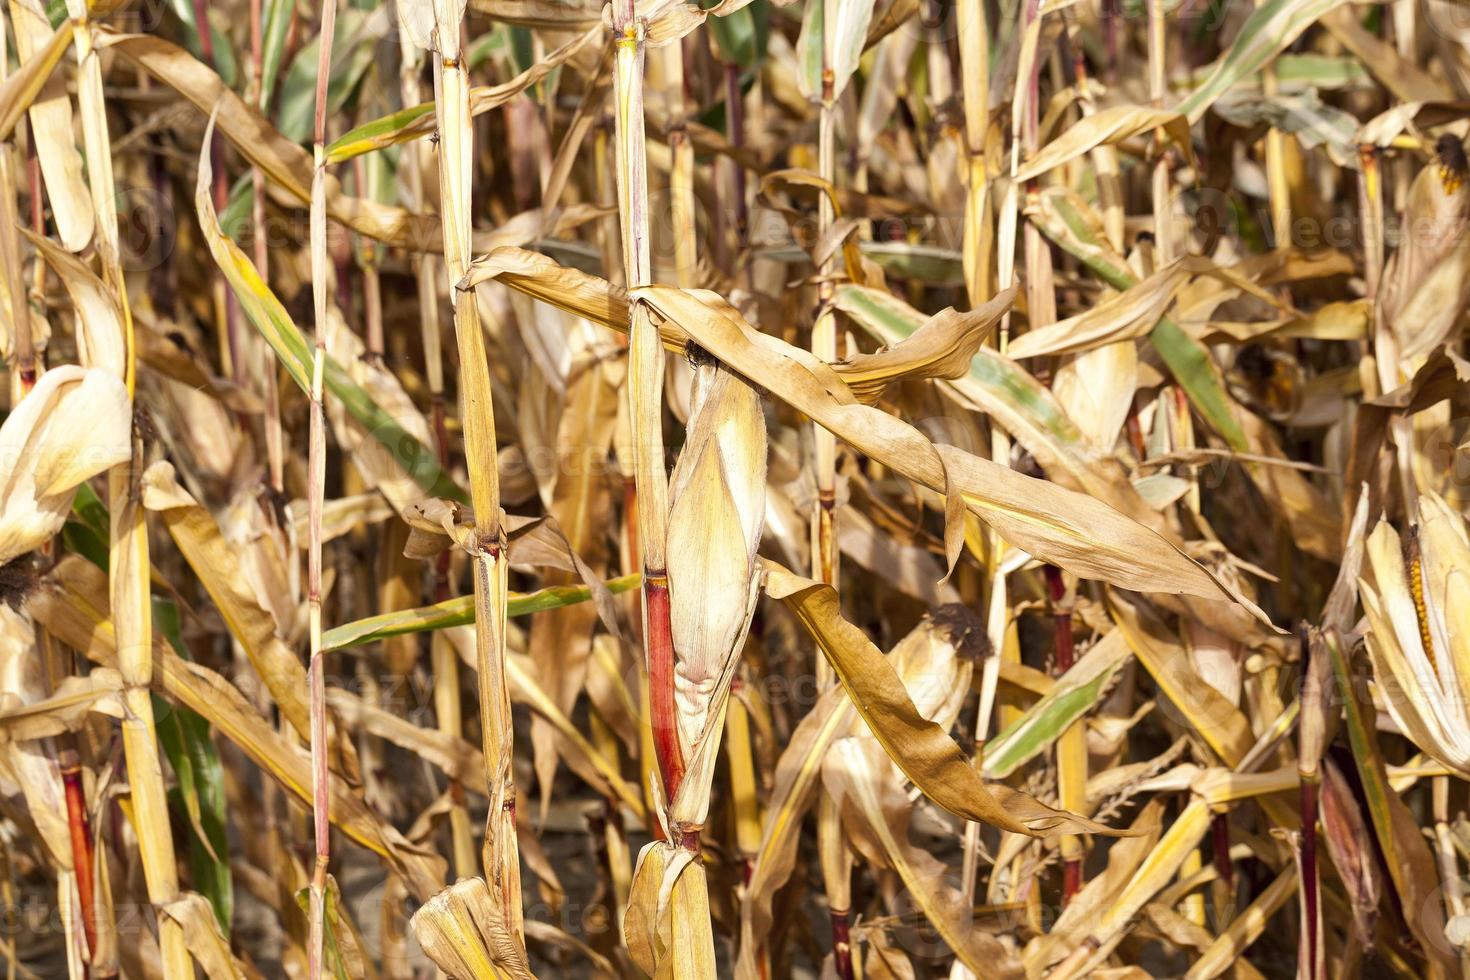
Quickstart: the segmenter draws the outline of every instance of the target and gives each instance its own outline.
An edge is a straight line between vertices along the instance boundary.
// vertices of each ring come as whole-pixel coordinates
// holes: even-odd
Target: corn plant
[[[571,0],[80,1],[8,0],[0,20],[0,739],[0,951],[8,976],[216,978],[839,977],[1435,977],[1470,971],[1470,612],[1470,496],[1466,492],[1470,53],[1453,5],[1277,0],[1218,5],[897,0]]]

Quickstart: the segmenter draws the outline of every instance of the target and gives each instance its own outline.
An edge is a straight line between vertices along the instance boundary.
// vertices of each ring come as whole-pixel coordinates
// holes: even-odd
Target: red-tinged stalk
[[[1054,669],[1057,676],[1063,676],[1074,664],[1074,652],[1072,604],[1061,569],[1049,563],[1043,568],[1054,625]],[[1060,845],[1063,863],[1063,903],[1069,903],[1081,887],[1084,854],[1081,840],[1074,835],[1063,835]],[[1085,790],[1085,774],[1067,771],[1077,762],[1075,746],[1068,743],[1084,737],[1084,730],[1068,730],[1059,741],[1058,750],[1059,782],[1065,784],[1074,782],[1080,777]]]
[[[1054,646],[1055,673],[1059,676],[1070,670],[1074,662],[1074,640],[1072,630],[1072,605],[1067,599],[1067,591],[1061,568],[1048,564],[1044,569],[1054,620],[1055,633]]]
[[[834,962],[839,976],[845,979],[853,976],[851,954],[850,921],[850,913],[829,910],[833,940]]]
[[[1301,867],[1304,923],[1302,932],[1305,942],[1304,977],[1315,978],[1319,976],[1319,963],[1322,952],[1319,947],[1320,931],[1319,887],[1320,883],[1317,865],[1317,838],[1316,827],[1319,815],[1319,802],[1320,778],[1316,780],[1303,778],[1300,785],[1300,802],[1302,818]]]
[[[31,391],[39,377],[42,366],[37,359],[30,316],[15,318],[15,368],[18,379],[17,394],[22,398]],[[45,235],[45,221],[40,168],[33,138],[27,141],[27,176],[32,230],[38,235]],[[28,303],[44,310],[45,283],[47,265],[38,253],[34,260],[34,273],[28,297],[22,280],[17,280],[13,293],[17,306],[23,306]]]
[[[674,699],[674,654],[664,551],[669,492],[661,427],[663,394],[664,353],[647,304],[635,299],[630,305],[629,370],[627,384],[637,510],[643,572],[643,626],[645,658],[650,685],[650,720],[663,783],[670,801],[682,777],[684,765],[678,739]],[[632,0],[617,0],[612,9],[615,55],[615,152],[623,265],[629,288],[651,283],[648,189],[643,106],[644,25],[638,20]]]
[[[311,379],[308,460],[308,560],[310,737],[315,858],[310,884],[308,969],[310,980],[320,980],[324,966],[325,907],[330,848],[330,781],[327,738],[326,699],[322,645],[322,517],[325,476],[325,429],[323,386],[328,320],[328,266],[325,197],[326,157],[326,114],[337,0],[325,0],[322,10],[315,98],[314,159],[310,220],[315,344]]]
[[[670,623],[671,611],[667,575],[652,576],[646,572],[644,590],[650,695],[650,720],[666,798],[672,800],[679,789],[684,773],[684,763],[679,741],[677,711],[675,700],[675,657]]]
[[[1298,725],[1298,769],[1302,826],[1300,844],[1300,862],[1302,909],[1303,918],[1299,934],[1302,938],[1303,977],[1307,980],[1322,980],[1321,948],[1320,883],[1317,866],[1317,829],[1322,778],[1320,764],[1327,737],[1327,715],[1336,710],[1329,697],[1330,673],[1328,654],[1316,632],[1312,631],[1302,637],[1300,645],[1303,670],[1303,678]]]
[[[1065,730],[1057,743],[1057,765],[1061,807],[1077,812],[1086,808],[1086,787],[1088,776],[1088,758],[1085,723],[1078,721]],[[1075,659],[1073,633],[1073,612],[1074,598],[1067,586],[1061,569],[1053,565],[1046,565],[1045,575],[1054,622],[1054,666],[1058,677],[1072,669]],[[1063,902],[1070,902],[1084,884],[1085,848],[1083,838],[1067,833],[1060,839],[1060,851],[1063,862]]]
[[[78,753],[73,744],[59,750],[58,759],[64,789],[72,848],[72,858],[80,900],[83,929],[89,954],[95,956],[97,952],[97,916],[93,875],[93,851],[92,838]]]
[[[94,871],[94,846],[76,733],[63,731],[56,738],[56,759],[63,789],[74,876],[78,894],[87,961],[83,966],[88,975],[95,975],[99,962],[99,929],[105,924],[99,917]],[[63,679],[74,673],[74,666],[63,651],[58,650],[50,635],[43,629],[37,629],[35,635],[44,677],[46,696],[52,696]],[[55,560],[55,541],[43,545],[42,552],[48,560]]]

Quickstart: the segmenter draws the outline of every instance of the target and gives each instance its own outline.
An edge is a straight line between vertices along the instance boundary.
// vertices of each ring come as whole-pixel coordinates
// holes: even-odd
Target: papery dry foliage
[[[7,367],[0,441],[0,947],[8,976],[165,978],[798,977],[1470,977],[1470,496],[1467,492],[1470,42],[1454,3],[1273,0],[1210,5],[899,0],[680,0],[176,1],[10,0],[0,19],[0,351]]]

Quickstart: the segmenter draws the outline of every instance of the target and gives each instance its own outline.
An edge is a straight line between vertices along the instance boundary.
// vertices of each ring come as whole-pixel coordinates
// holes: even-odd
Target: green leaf
[[[324,961],[334,980],[353,980],[376,975],[375,971],[370,974],[371,960],[367,958],[359,935],[350,919],[343,913],[340,889],[334,877],[328,874],[324,897],[323,929]],[[297,904],[309,918],[311,913],[311,894],[309,887],[300,889],[296,894]]]
[[[262,79],[259,105],[269,114],[284,56],[293,7],[291,0],[264,0],[261,14],[262,20]]]
[[[1194,407],[1236,452],[1251,453],[1252,448],[1235,415],[1233,400],[1226,390],[1223,378],[1207,348],[1168,317],[1163,317],[1149,335],[1149,340],[1176,380],[1185,391]]]
[[[999,402],[1010,416],[1025,419],[1028,427],[1043,433],[1061,446],[1081,449],[1085,445],[1083,436],[1049,391],[1021,366],[989,349],[980,349],[972,360],[967,376],[953,382],[963,395],[972,385],[983,391],[982,407]],[[837,290],[837,306],[868,334],[885,345],[891,346],[907,338],[929,318],[886,291],[844,283]]]
[[[528,69],[536,61],[532,34],[529,29],[521,25],[506,25],[510,41],[509,50],[510,58],[514,71],[518,74]]]
[[[1265,0],[1249,17],[1227,52],[1216,63],[1208,78],[1177,105],[1177,110],[1187,116],[1192,123],[1198,121],[1215,101],[1234,85],[1258,72],[1316,21],[1341,5],[1346,0]]]
[[[240,74],[237,60],[228,36],[215,27],[211,15],[209,28],[212,45],[213,67],[226,85],[232,88],[238,84]],[[209,59],[204,59],[199,27],[196,20],[193,0],[170,0],[170,7],[183,23],[185,47],[197,58],[208,65]]]
[[[1114,630],[1076,662],[1049,691],[1010,726],[985,745],[983,772],[989,779],[1004,779],[1050,746],[1074,723],[1100,702],[1117,670],[1131,657],[1131,652],[1120,631]]]
[[[189,827],[189,859],[193,886],[209,900],[225,937],[230,935],[233,910],[233,884],[226,831],[226,802],[223,765],[210,737],[210,725],[201,715],[186,707],[173,704],[153,694],[156,731],[178,781],[168,793],[174,808],[182,812]],[[181,637],[179,609],[172,600],[156,597],[152,601],[154,626],[184,660],[191,659]]]
[[[425,118],[433,116],[435,107],[431,101],[400,110],[356,127],[332,142],[327,148],[327,160],[329,164],[340,163],[353,157],[402,142],[417,133],[413,126]]]
[[[251,322],[258,329],[294,382],[309,394],[313,350],[249,258],[230,238],[223,234],[210,195],[210,164],[208,152],[201,153],[195,203],[202,229],[214,259]],[[369,393],[350,378],[338,363],[327,357],[325,367],[324,385],[366,431],[392,454],[397,462],[429,495],[467,502],[467,495],[440,466],[435,453],[412,436],[400,423],[376,404]]]
[[[862,254],[889,273],[936,287],[963,287],[963,257],[959,252],[941,247],[900,242],[860,241],[859,246]],[[800,248],[792,246],[757,250],[753,253],[757,258],[793,264],[811,263],[810,254]]]
[[[78,486],[72,505],[73,519],[69,519],[63,527],[63,542],[67,550],[80,554],[105,571],[109,564],[109,554],[110,518],[105,505],[87,483]]]
[[[326,651],[361,645],[394,636],[436,630],[474,623],[474,596],[467,595],[426,606],[386,613],[358,620],[327,630],[322,636],[322,649]],[[591,597],[590,587],[583,585],[550,586],[531,593],[509,593],[506,615],[513,616],[526,615],[588,601]],[[617,594],[636,588],[641,582],[641,575],[634,573],[606,581],[605,585],[610,593]]]
[[[799,70],[798,80],[803,94],[813,101],[834,101],[841,95],[861,60],[874,7],[874,0],[807,0],[797,47]],[[826,69],[830,69],[830,90],[826,74]]]
[[[234,183],[230,190],[228,201],[224,210],[220,215],[220,223],[226,235],[233,237],[248,229],[254,202],[253,181],[249,173],[241,175]]]
[[[506,52],[512,43],[504,24],[496,24],[494,28],[479,36],[469,44],[466,53],[466,64],[472,70],[478,67],[491,58]]]
[[[379,39],[370,25],[374,16],[352,8],[345,8],[340,13],[333,44],[331,71],[327,98],[329,114],[336,114],[345,105],[376,58]],[[316,80],[320,45],[318,36],[298,50],[283,82],[281,102],[277,116],[278,126],[284,136],[298,142],[305,142],[311,138],[314,121]]]
[[[769,29],[769,7],[765,0],[756,0],[726,16],[708,18],[706,22],[719,48],[719,52],[742,69],[753,69],[765,60]]]
[[[814,101],[819,100],[822,94],[822,85],[825,6],[827,0],[805,0],[801,28],[796,47],[799,88],[806,97]]]
[[[1149,336],[1149,340],[1201,416],[1238,452],[1248,453],[1253,451],[1234,411],[1234,403],[1207,348],[1188,334],[1170,318],[1162,317]],[[1077,201],[1065,194],[1047,195],[1045,213],[1035,222],[1043,234],[1064,250],[1075,256],[1108,285],[1120,291],[1137,285],[1138,279],[1126,262],[1105,243],[1098,225],[1077,209]]]

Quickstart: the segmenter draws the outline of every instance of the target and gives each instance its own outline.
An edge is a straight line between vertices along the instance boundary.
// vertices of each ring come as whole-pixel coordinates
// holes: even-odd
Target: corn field
[[[1448,0],[324,0],[6,0],[0,22],[0,803],[0,956],[5,978],[391,980],[561,977],[774,979],[1470,978],[1470,366],[1464,337],[1470,286],[1470,6]]]

